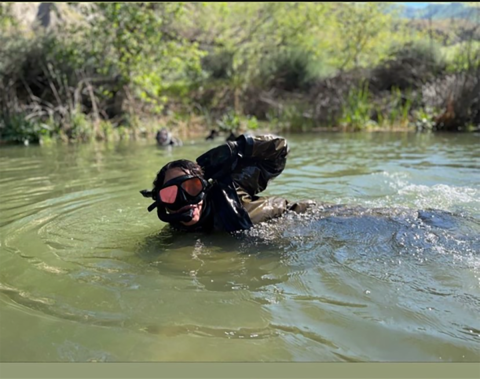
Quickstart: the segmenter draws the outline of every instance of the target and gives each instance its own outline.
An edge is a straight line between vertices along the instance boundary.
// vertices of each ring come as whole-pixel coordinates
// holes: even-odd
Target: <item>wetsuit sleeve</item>
[[[275,196],[261,197],[255,196],[251,196],[241,189],[237,189],[237,193],[253,224],[255,224],[269,220],[281,216],[288,211],[292,211],[298,213],[304,213],[309,208],[315,204],[315,202],[311,200],[307,200],[298,202],[290,202],[283,198]]]
[[[239,136],[236,140],[238,147],[238,153],[240,157],[231,175],[233,181],[237,187],[251,196],[253,196],[265,190],[269,181],[281,174],[285,167],[289,148],[285,138],[269,134],[260,136],[244,135]]]
[[[259,136],[245,135],[239,136],[235,141],[229,142],[210,150],[201,156],[197,160],[204,170],[207,179],[212,178],[220,180],[225,174],[232,179],[235,191],[244,208],[248,213],[252,222],[257,223],[280,216],[287,211],[304,212],[313,202],[309,201],[292,203],[280,197],[260,197],[256,195],[265,190],[270,181],[281,174],[284,170],[289,149],[286,139],[281,137],[268,134]]]
[[[254,224],[274,218],[279,217],[287,211],[293,211],[299,213],[303,213],[316,202],[310,200],[298,202],[290,202],[283,198],[275,196],[261,197],[255,196],[259,193],[265,190],[270,180],[281,174],[285,167],[289,148],[286,139],[272,135],[254,136],[242,135],[237,140],[241,157],[232,175],[232,179],[237,187],[237,193],[244,207],[247,211],[251,219]]]

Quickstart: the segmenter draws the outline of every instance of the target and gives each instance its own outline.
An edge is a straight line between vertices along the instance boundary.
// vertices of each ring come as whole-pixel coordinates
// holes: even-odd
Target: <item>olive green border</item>
[[[475,363],[0,363],[0,378],[4,379],[25,378],[43,378],[47,379],[66,378],[162,378],[269,378],[363,378],[367,379],[414,378],[429,378],[442,379],[446,378],[471,379],[480,379],[480,362]]]

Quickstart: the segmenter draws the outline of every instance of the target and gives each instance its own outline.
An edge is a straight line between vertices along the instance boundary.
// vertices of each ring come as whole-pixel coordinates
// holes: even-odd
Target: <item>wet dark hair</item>
[[[166,172],[170,169],[175,168],[179,168],[185,171],[189,171],[193,175],[200,176],[198,177],[204,178],[204,174],[202,168],[195,162],[187,160],[177,160],[168,163],[158,172],[156,177],[153,183],[153,193],[157,193],[164,183]]]

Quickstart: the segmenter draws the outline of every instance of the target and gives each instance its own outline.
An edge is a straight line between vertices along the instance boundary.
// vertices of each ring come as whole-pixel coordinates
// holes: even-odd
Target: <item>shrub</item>
[[[384,60],[376,67],[372,71],[370,82],[372,90],[382,91],[386,90],[390,91],[394,88],[398,88],[402,90],[419,88],[424,83],[432,81],[441,74],[445,72],[446,64],[440,53],[438,46],[435,44],[430,44],[423,42],[409,43],[399,46],[393,48],[388,58]]]
[[[287,91],[303,90],[308,88],[314,81],[328,75],[332,70],[322,62],[314,58],[313,54],[304,50],[292,48],[287,49],[275,54],[268,59],[266,59],[262,65],[260,72],[260,76],[265,84],[269,87],[273,87]]]

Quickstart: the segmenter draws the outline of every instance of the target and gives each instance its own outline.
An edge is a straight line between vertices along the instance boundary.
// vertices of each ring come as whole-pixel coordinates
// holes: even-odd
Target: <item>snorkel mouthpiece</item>
[[[188,222],[192,220],[193,218],[193,214],[194,212],[192,207],[188,209],[183,212],[175,213],[167,213],[166,209],[162,206],[158,206],[157,209],[157,214],[160,220],[165,222],[168,223]]]
[[[154,202],[146,209],[150,212],[157,208],[157,214],[160,220],[167,223],[188,222],[192,220],[194,211],[192,207],[183,212],[175,213],[167,213],[166,208],[162,205]],[[139,192],[145,197],[148,198],[153,198],[153,192],[148,190],[143,190]]]

